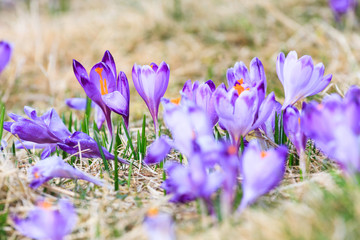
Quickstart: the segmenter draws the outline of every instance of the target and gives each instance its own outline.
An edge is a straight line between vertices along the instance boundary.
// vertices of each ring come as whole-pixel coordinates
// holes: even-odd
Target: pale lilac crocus
[[[65,100],[65,103],[71,108],[78,110],[86,110],[87,100],[86,98],[69,98]],[[91,107],[95,109],[95,121],[98,129],[102,129],[101,128],[105,120],[105,116],[101,108],[95,102],[91,102]]]
[[[11,44],[5,41],[0,41],[0,75],[9,62],[11,58],[12,52],[13,51],[12,48]]]
[[[280,53],[277,58],[276,68],[278,77],[284,88],[285,100],[283,104],[282,109],[283,111],[288,105],[293,105],[297,102],[309,96],[315,95],[325,89],[331,81],[332,75],[330,74],[324,76],[325,67],[322,63],[318,63],[318,64],[314,66],[311,56],[305,55],[298,59],[297,53],[294,51],[290,51],[286,57],[284,53]]]
[[[69,164],[64,161],[61,157],[55,156],[50,157],[38,162],[28,170],[28,176],[30,184],[28,185],[32,188],[37,188],[46,182],[54,178],[62,178],[77,179],[81,179],[95,184],[100,186],[103,185],[103,182],[96,178],[87,174],[80,170],[75,168]]]
[[[243,211],[247,206],[252,204],[260,197],[276,187],[282,180],[285,172],[287,156],[287,149],[285,146],[281,146],[276,149],[271,149],[267,151],[262,151],[256,141],[252,141],[245,150],[241,160],[241,174],[243,178],[242,186],[243,192],[243,196],[238,211]]]
[[[175,224],[170,214],[163,212],[159,212],[158,208],[153,208],[149,209],[146,215],[144,220],[143,225],[147,233],[148,239],[151,240],[174,240],[176,239],[175,230]]]
[[[335,94],[325,97],[321,103],[311,102],[304,106],[304,112],[302,126],[306,134],[309,138],[314,140],[316,146],[326,155],[337,163],[344,172],[349,175],[353,175],[358,172],[360,172],[360,123],[360,88],[353,86],[348,91],[343,99],[339,95]]]
[[[17,216],[13,216],[12,219],[13,220],[15,229],[25,236],[30,238],[42,240],[48,239],[53,240],[60,240],[64,239],[67,235],[71,233],[77,221],[77,215],[75,210],[72,204],[69,200],[64,199],[60,199],[57,206],[53,206],[50,202],[45,200],[41,200],[37,202],[37,206],[29,212],[27,218],[21,218]]]
[[[130,97],[128,81],[124,72],[120,71],[117,76],[116,67],[113,57],[109,51],[106,51],[102,59],[102,61],[94,65],[90,71],[89,75],[84,67],[77,61],[73,59],[73,66],[74,74],[87,95],[91,99],[101,108],[105,116],[110,133],[112,134],[111,111],[121,115],[123,118],[126,126],[128,126],[129,112],[129,103]]]
[[[215,126],[218,121],[218,117],[216,112],[215,109],[214,103],[215,99],[214,96],[214,92],[216,89],[216,87],[212,80],[208,80],[207,82],[203,83],[199,83],[199,81],[195,81],[192,85],[191,80],[188,80],[184,85],[182,91],[180,92],[182,96],[187,98],[191,100],[198,106],[202,108],[207,114],[209,118],[212,125],[213,126]],[[226,88],[223,84],[218,87],[221,87]]]
[[[161,98],[163,97],[167,89],[169,81],[170,71],[169,65],[162,61],[159,66],[153,62],[149,65],[139,66],[141,65],[134,64],[132,71],[132,77],[135,88],[139,94],[145,102],[148,108],[153,119],[155,131],[158,137],[158,111]]]

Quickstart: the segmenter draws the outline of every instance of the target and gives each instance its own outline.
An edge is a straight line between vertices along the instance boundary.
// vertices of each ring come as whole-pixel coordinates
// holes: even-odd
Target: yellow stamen
[[[265,158],[268,154],[267,152],[263,151],[262,150],[260,154],[261,158]]]
[[[149,217],[152,217],[157,216],[159,212],[158,208],[154,207],[150,208],[147,212],[147,216]]]
[[[242,86],[243,82],[243,79],[239,79],[241,80],[237,80],[237,83],[235,83],[234,87],[237,91],[239,95],[244,91],[249,90],[249,88],[246,88],[246,89]]]
[[[103,80],[102,74],[103,68],[96,68],[95,70],[98,74],[100,76],[100,80],[98,81],[100,81],[101,93],[103,95],[108,94],[108,90],[106,81],[105,77]]]
[[[170,100],[170,102],[174,104],[179,105],[180,101],[181,101],[181,97],[173,99]]]

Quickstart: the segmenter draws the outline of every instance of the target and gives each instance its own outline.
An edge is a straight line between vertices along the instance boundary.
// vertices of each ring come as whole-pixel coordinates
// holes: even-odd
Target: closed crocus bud
[[[339,21],[340,21],[341,17],[346,14],[350,11],[354,9],[357,5],[357,0],[329,0],[329,5],[333,12],[336,20]]]
[[[9,42],[4,41],[0,41],[0,75],[9,62],[12,54],[12,47]]]
[[[315,95],[324,89],[330,83],[332,76],[331,74],[324,76],[325,67],[322,63],[318,63],[318,64],[314,66],[311,56],[304,55],[299,60],[296,51],[292,51],[285,57],[284,53],[280,53],[277,58],[276,68],[278,77],[282,84],[284,88],[285,96],[285,100],[282,107],[283,111],[287,106],[292,105],[301,100],[309,96]]]
[[[170,73],[170,69],[168,65],[163,61],[159,66],[152,62],[150,65],[139,66],[141,65],[134,64],[132,71],[132,75],[133,81],[135,88],[139,94],[145,102],[148,108],[153,119],[155,130],[157,134],[158,130],[158,111],[161,98],[163,97],[166,91],[168,86]]]
[[[243,177],[242,187],[243,191],[243,196],[238,211],[244,210],[247,206],[252,204],[260,197],[276,187],[282,180],[285,172],[287,156],[287,149],[284,145],[276,149],[271,149],[267,151],[262,151],[256,141],[252,141],[245,150],[241,160],[241,174]]]
[[[39,200],[36,207],[29,212],[27,218],[20,218],[17,216],[13,216],[12,219],[13,220],[15,229],[25,236],[30,238],[42,240],[44,239],[57,240],[61,240],[65,238],[65,236],[71,233],[77,221],[77,215],[75,210],[72,204],[68,200],[62,199],[54,206],[51,202],[44,200]]]
[[[294,107],[290,106],[286,108],[284,112],[283,119],[284,130],[287,136],[291,141],[294,145],[299,155],[303,151],[305,151],[306,144],[306,140],[307,140],[301,127],[301,116],[300,112]]]

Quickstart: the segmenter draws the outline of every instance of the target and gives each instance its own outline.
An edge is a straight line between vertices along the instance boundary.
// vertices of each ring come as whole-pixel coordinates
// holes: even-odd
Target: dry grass
[[[4,9],[0,12],[0,37],[14,43],[14,54],[10,65],[0,77],[2,88],[2,101],[6,103],[8,111],[20,112],[24,104],[43,110],[53,106],[61,112],[67,111],[63,100],[68,97],[85,96],[72,71],[72,58],[77,59],[88,68],[101,59],[103,52],[108,49],[113,53],[119,71],[123,69],[131,83],[131,68],[134,63],[146,64],[165,60],[171,67],[170,85],[166,97],[175,97],[186,80],[206,80],[210,78],[217,83],[224,82],[226,69],[241,60],[248,64],[253,57],[257,56],[263,61],[268,79],[268,91],[274,91],[281,97],[282,91],[276,76],[275,61],[279,51],[296,50],[299,55],[310,54],[316,63],[322,61],[325,65],[326,73],[333,73],[333,84],[327,91],[344,92],[350,85],[359,83],[360,36],[358,26],[350,19],[343,31],[337,30],[332,23],[332,15],[325,1],[305,0],[272,1],[251,0],[236,1],[228,0],[193,1],[181,0],[182,16],[180,20],[175,18],[173,1],[72,1],[69,11],[55,13],[49,10],[47,1],[35,1],[21,2],[14,8]],[[118,193],[112,190],[112,180],[104,174],[110,187],[99,188],[80,181],[76,184],[72,181],[52,182],[36,190],[31,190],[27,185],[26,169],[30,166],[27,153],[23,152],[14,157],[9,153],[0,156],[0,206],[5,206],[1,213],[6,212],[24,214],[29,210],[40,195],[53,199],[61,196],[74,199],[79,215],[79,223],[69,239],[145,239],[145,234],[141,226],[144,214],[150,206],[159,206],[161,210],[171,213],[177,221],[177,232],[180,239],[234,239],[240,236],[246,239],[310,239],[314,238],[343,239],[353,222],[349,225],[340,215],[327,215],[321,205],[327,200],[326,191],[334,192],[334,196],[344,194],[355,202],[360,199],[359,188],[350,194],[335,184],[332,176],[321,171],[322,162],[320,157],[313,161],[311,180],[300,182],[297,168],[289,169],[283,185],[259,202],[258,206],[248,210],[239,218],[233,218],[221,224],[214,223],[211,219],[198,215],[195,204],[184,206],[169,204],[159,187],[162,173],[144,168],[134,174],[130,189],[124,184]],[[131,84],[131,127],[138,127],[137,121],[147,110]],[[99,175],[101,162],[97,160],[90,167],[85,160],[77,163],[94,175]],[[9,221],[5,229],[8,239],[20,238]],[[354,222],[360,219],[360,210],[356,206],[354,213]],[[119,172],[121,178],[127,178],[127,168]],[[34,162],[39,160],[33,156]]]

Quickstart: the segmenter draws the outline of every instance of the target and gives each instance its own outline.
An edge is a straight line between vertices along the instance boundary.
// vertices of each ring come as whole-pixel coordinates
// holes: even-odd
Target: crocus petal
[[[85,98],[69,98],[65,100],[66,105],[71,108],[78,110],[85,110],[86,108],[87,103],[87,99]],[[91,107],[95,107],[95,103],[93,102],[92,101]]]
[[[12,47],[9,43],[4,41],[0,41],[0,74],[9,62],[12,54]]]
[[[115,80],[116,77],[116,73],[117,74],[115,62],[113,57],[111,53],[107,50],[106,51],[102,59],[102,63],[103,61],[111,70],[113,74]]]
[[[38,202],[38,206],[29,212],[27,218],[23,219],[16,216],[12,217],[16,230],[27,237],[37,239],[63,239],[66,235],[70,234],[75,225],[77,221],[77,217],[76,212],[72,204],[67,200],[61,199],[58,204],[58,209],[51,208],[51,205],[43,200]]]
[[[145,163],[149,165],[156,164],[160,163],[167,155],[170,151],[172,146],[171,141],[168,137],[163,135],[155,140],[147,149],[147,153],[143,163]]]
[[[86,79],[90,79],[89,78],[88,74],[86,70],[81,63],[75,60],[73,60],[73,69],[75,76],[79,82],[82,87],[83,87],[83,82],[82,78]]]
[[[115,91],[108,94],[102,96],[103,102],[114,112],[123,116],[128,116],[129,109],[128,108],[128,104],[126,100],[122,94],[118,91]]]
[[[306,140],[307,140],[301,128],[301,117],[300,112],[294,107],[290,106],[285,109],[283,117],[284,130],[286,134],[291,141],[293,143],[297,150],[298,154],[300,154],[300,152],[305,150],[306,144]]]
[[[102,62],[95,64],[90,71],[90,80],[97,88],[98,92],[102,94],[103,95],[107,93],[108,92],[112,92],[116,90],[116,80],[115,76],[109,66]],[[97,72],[100,71],[102,72]]]
[[[99,180],[75,168],[69,164],[63,161],[61,157],[54,156],[45,159],[38,162],[32,167],[28,171],[29,178],[30,184],[28,185],[32,188],[37,188],[43,184],[43,183],[48,181],[53,178],[59,177],[60,178],[81,179],[90,182],[94,183],[96,185],[103,185],[102,181]]]
[[[148,213],[144,220],[144,224],[143,222],[144,227],[148,234],[149,240],[174,240],[176,239],[175,232],[175,226],[174,222],[172,218],[169,214],[163,213],[158,213],[158,210],[151,209]]]

